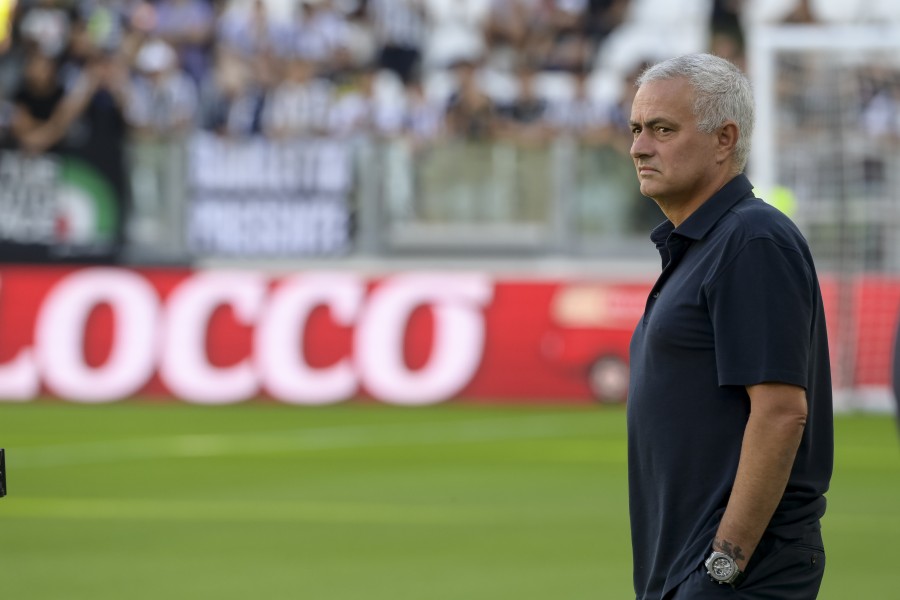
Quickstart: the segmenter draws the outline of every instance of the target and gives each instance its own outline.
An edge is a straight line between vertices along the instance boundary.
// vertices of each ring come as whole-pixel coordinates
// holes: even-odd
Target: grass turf
[[[0,404],[0,446],[6,447],[10,496],[0,501],[0,588],[4,597],[41,600],[179,598],[348,600],[631,599],[623,409],[606,407],[508,408],[447,405],[418,410],[356,404],[314,409],[259,404],[217,408],[133,402],[95,407],[46,402],[26,405]],[[820,599],[897,598],[894,545],[900,534],[900,454],[893,419],[882,416],[843,416],[836,419],[837,464],[824,525],[829,563]]]

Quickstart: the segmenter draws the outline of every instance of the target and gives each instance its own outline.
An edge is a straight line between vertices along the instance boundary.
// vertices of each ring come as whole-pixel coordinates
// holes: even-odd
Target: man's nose
[[[643,132],[635,134],[630,151],[631,156],[635,159],[649,155],[651,152],[649,143],[645,134]]]

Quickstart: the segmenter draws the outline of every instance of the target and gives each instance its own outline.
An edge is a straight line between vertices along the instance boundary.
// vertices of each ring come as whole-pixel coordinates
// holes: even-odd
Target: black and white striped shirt
[[[381,43],[385,45],[416,49],[420,49],[423,44],[428,32],[428,25],[422,0],[368,0],[368,16]]]
[[[589,97],[575,98],[551,104],[546,115],[550,124],[561,131],[575,133],[606,127],[613,124],[614,111],[612,106]]]
[[[198,91],[192,79],[185,73],[179,70],[173,72],[157,83],[143,76],[136,77],[132,82],[127,111],[127,120],[133,126],[165,132],[177,126],[194,122],[198,108]]]
[[[301,135],[314,133],[325,128],[334,99],[331,85],[323,80],[318,79],[301,83],[297,82],[285,81],[272,91],[263,113],[264,126],[266,130],[291,135]]]

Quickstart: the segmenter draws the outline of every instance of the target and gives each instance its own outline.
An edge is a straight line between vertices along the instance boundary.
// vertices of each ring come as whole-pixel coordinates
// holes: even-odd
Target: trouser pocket
[[[769,542],[768,553],[762,554],[748,566],[746,579],[738,589],[740,598],[748,600],[767,598],[778,598],[782,600],[814,600],[817,596],[824,573],[826,557],[820,531],[814,531],[796,539],[775,539]]]

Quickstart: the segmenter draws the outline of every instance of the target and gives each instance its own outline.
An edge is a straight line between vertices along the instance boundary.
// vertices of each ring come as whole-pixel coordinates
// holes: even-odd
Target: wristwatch
[[[717,551],[713,551],[709,557],[704,563],[708,573],[712,580],[720,584],[728,584],[734,586],[738,585],[743,579],[744,575],[740,570],[732,557],[722,552]]]

